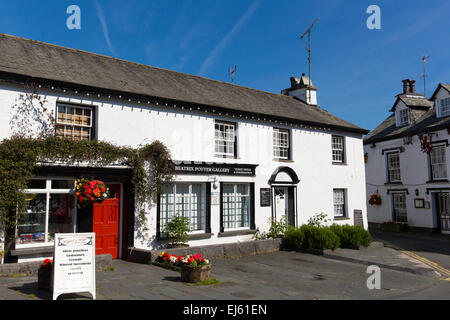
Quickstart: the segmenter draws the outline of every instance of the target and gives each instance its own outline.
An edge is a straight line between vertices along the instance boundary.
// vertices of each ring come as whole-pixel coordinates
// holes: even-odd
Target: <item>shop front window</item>
[[[26,196],[27,206],[25,212],[20,215],[16,231],[16,246],[43,245],[53,243],[55,233],[75,233],[76,205],[76,200],[73,191],[74,181],[68,184],[61,182],[54,182],[59,180],[37,180],[30,182],[29,187],[35,186],[40,189],[30,189],[26,190]],[[57,185],[62,185],[71,186],[72,189],[51,189]]]
[[[249,228],[250,214],[250,205],[249,184],[223,184],[223,223],[224,229],[232,229]]]
[[[206,188],[205,184],[197,184],[181,183],[179,184],[171,184],[163,186],[160,198],[160,230],[164,231],[166,224],[176,215],[178,215],[189,219],[190,227],[191,232],[204,231],[206,223]]]

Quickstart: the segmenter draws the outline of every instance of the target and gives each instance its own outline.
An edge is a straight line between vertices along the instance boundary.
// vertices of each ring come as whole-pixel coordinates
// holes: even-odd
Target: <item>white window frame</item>
[[[230,157],[234,158],[236,155],[236,131],[237,125],[234,123],[225,122],[216,120],[215,123],[215,155],[222,157]],[[225,146],[225,150],[233,150],[229,152],[220,152],[219,150],[221,145]]]
[[[66,133],[66,128],[71,126],[72,130],[72,137],[68,137],[72,139],[76,138],[75,137],[73,128],[74,129],[76,127],[81,128],[85,128],[89,130],[89,140],[92,140],[94,109],[90,107],[86,107],[82,106],[67,104],[58,102],[57,104],[56,111],[56,126],[64,126],[64,138],[67,138]],[[72,123],[68,122],[59,122],[59,113],[60,115],[59,109],[60,107],[69,108],[79,109],[82,110],[82,114],[84,117],[84,114],[85,110],[89,110],[91,115],[90,116],[90,121],[89,125],[77,124]],[[65,117],[66,121],[67,119],[67,113],[64,113]]]
[[[333,189],[333,204],[334,210],[333,208],[334,217],[337,218],[347,217],[346,208],[346,189]]]
[[[290,160],[290,130],[287,129],[273,128],[273,154],[275,159],[288,160]],[[286,153],[286,156],[282,155]]]
[[[392,195],[392,220],[395,222],[403,223],[407,223],[408,220],[407,215],[406,194],[405,192],[393,192]],[[401,217],[404,219],[399,219],[397,218]]]
[[[398,152],[391,152],[386,154],[387,160],[387,168],[388,182],[401,182],[401,175],[400,156],[400,152],[396,151]],[[390,159],[394,157],[398,157],[398,161],[395,162]],[[398,166],[392,166],[392,164],[396,164],[394,163],[398,163]],[[398,175],[398,180],[397,178]]]
[[[436,145],[438,146],[433,146],[432,152],[430,154],[431,177],[432,180],[446,179],[447,177],[446,151],[446,146],[444,145]]]
[[[225,186],[233,186],[233,190],[234,190],[232,198],[234,199],[234,217],[236,217],[240,214],[237,210],[236,204],[238,203],[237,199],[238,197],[243,198],[243,197],[247,198],[248,202],[248,207],[247,216],[248,226],[240,227],[233,227],[235,228],[226,227],[225,214],[225,205],[224,207],[225,202],[226,201],[224,201],[222,210],[221,215],[223,215],[223,227],[224,231],[250,230],[251,226],[251,209],[252,201],[250,193],[250,183],[224,183],[223,186],[225,189]],[[243,195],[239,196],[237,194],[237,190],[238,186],[246,186],[247,190],[247,195],[241,196]],[[237,219],[234,219],[235,223],[236,223]]]
[[[438,105],[439,112],[439,116],[442,117],[449,116],[450,114],[450,97],[448,97],[446,98],[440,99],[436,100],[436,101]]]
[[[345,140],[343,136],[333,135],[332,138],[332,162],[335,163],[345,163]]]
[[[397,111],[397,126],[402,126],[409,125],[410,123],[410,111],[408,108],[404,108]]]
[[[75,186],[75,179],[69,178],[59,178],[47,179],[49,178],[33,178],[32,180],[46,180],[46,185],[45,189],[30,189],[22,190],[23,194],[32,195],[30,194],[37,195],[42,194],[46,195],[46,205],[45,224],[45,228],[44,237],[45,241],[40,243],[22,244],[16,243],[16,248],[19,249],[24,248],[47,247],[54,244],[54,242],[48,240],[49,223],[50,199],[50,195],[59,194],[74,194]],[[52,180],[73,180],[73,189],[52,189]],[[77,233],[77,209],[76,200],[74,200],[73,233]],[[18,232],[17,227],[21,225],[16,225],[16,237],[18,237]]]
[[[201,204],[201,224],[203,228],[198,230],[192,230],[190,225],[189,234],[200,234],[206,232],[206,184],[201,182],[177,182],[168,185],[172,188],[173,204],[173,211],[172,217],[177,214],[177,186],[189,186],[189,192],[188,197],[189,201],[188,208],[189,213],[192,213],[192,189],[193,185],[199,185],[201,188],[201,197],[199,200]],[[163,211],[162,209],[163,203],[161,200],[159,204],[160,208],[160,233],[164,232],[164,225],[161,220],[163,220]],[[169,221],[168,217],[164,219]],[[166,212],[166,217],[168,215]]]

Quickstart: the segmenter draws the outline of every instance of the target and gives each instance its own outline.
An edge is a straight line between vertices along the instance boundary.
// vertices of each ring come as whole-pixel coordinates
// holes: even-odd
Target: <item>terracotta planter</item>
[[[50,291],[51,287],[52,272],[52,268],[40,268],[38,271],[38,289],[48,291]]]
[[[181,269],[181,277],[183,282],[192,283],[196,283],[201,281],[205,281],[210,279],[211,271],[211,265],[201,266],[203,267],[192,268],[187,266],[183,266]]]

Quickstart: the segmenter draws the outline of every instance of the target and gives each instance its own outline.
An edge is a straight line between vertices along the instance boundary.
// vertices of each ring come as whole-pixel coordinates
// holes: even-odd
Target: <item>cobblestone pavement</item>
[[[212,276],[222,283],[211,286],[191,286],[181,282],[179,273],[154,266],[137,264],[121,261],[114,261],[114,270],[97,274],[97,300],[245,300],[328,299],[399,299],[411,297],[415,299],[434,298],[450,299],[450,283],[430,277],[381,268],[381,290],[369,290],[366,285],[367,279],[370,275],[366,273],[367,266],[328,259],[318,256],[294,252],[278,252],[265,255],[247,257],[237,260],[216,260],[213,266]],[[47,300],[51,298],[50,294],[37,289],[37,277],[0,278],[0,300]],[[89,294],[84,295],[65,295],[60,299],[90,299]]]

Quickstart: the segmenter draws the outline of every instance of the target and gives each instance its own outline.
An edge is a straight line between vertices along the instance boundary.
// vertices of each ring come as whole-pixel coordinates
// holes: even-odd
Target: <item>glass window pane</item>
[[[29,189],[46,189],[46,180],[37,180],[33,179],[28,182],[27,187]]]
[[[75,180],[52,180],[51,183],[51,189],[57,189],[55,190],[62,189],[74,189],[75,185]]]
[[[223,184],[223,221],[225,229],[231,229],[238,228],[249,227],[250,208],[249,185],[247,184]]]
[[[27,203],[26,211],[20,218],[17,227],[17,231],[16,244],[24,244],[41,243],[45,242],[45,228],[46,206],[46,194],[29,194],[26,199]]]
[[[53,242],[55,233],[74,233],[75,198],[73,194],[50,194],[49,212],[48,241]]]

